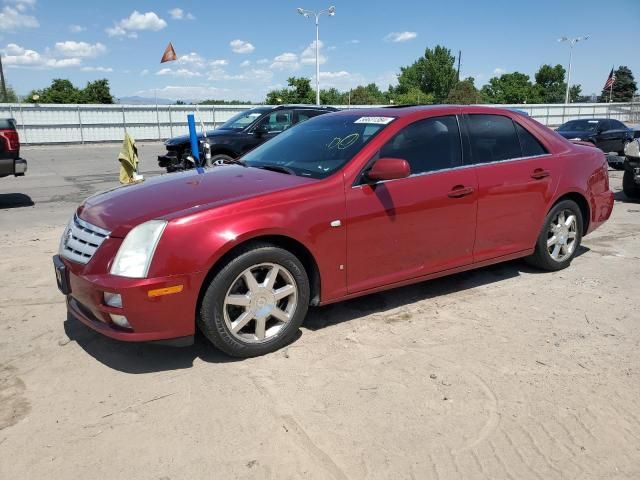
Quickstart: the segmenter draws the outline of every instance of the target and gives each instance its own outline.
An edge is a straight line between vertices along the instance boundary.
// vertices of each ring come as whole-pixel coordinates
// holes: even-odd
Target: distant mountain
[[[155,105],[156,99],[153,97],[129,96],[131,97],[122,97],[117,99],[116,103],[122,104],[145,105]],[[160,105],[168,105],[175,104],[175,101],[173,100],[162,98],[158,98],[156,102]]]

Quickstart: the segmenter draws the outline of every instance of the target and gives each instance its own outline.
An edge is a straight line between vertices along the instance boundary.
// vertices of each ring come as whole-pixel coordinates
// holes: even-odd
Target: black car
[[[22,176],[26,173],[27,167],[27,161],[20,157],[20,142],[18,133],[16,129],[16,124],[14,119],[6,119],[0,118],[0,177],[11,176]]]
[[[240,112],[216,129],[198,134],[200,145],[200,159],[202,163],[205,158],[207,164],[217,164],[231,161],[237,158],[292,126],[313,117],[339,110],[331,107],[304,105],[280,105],[259,107]],[[190,139],[189,134],[165,140],[167,154],[158,157],[159,166],[171,172],[189,169],[194,167],[191,151]]]
[[[557,132],[564,137],[570,140],[580,140],[590,142],[605,152],[605,153],[614,152],[621,156],[624,155],[624,146],[633,139],[633,131],[619,121],[614,119],[595,118],[589,119],[572,120],[565,123],[558,128]]]

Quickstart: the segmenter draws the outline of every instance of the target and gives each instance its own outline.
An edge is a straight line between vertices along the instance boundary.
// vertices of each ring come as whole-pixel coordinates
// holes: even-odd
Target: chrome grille
[[[95,226],[81,219],[74,215],[63,235],[60,246],[60,255],[72,261],[84,264],[88,263],[102,242],[109,236],[110,232]]]

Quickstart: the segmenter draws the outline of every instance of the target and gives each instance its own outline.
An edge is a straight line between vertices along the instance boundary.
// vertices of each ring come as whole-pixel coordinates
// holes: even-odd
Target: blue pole
[[[195,123],[195,119],[193,114],[188,114],[188,123],[192,155],[195,161],[195,165],[198,173],[203,173],[203,170],[200,164],[199,153],[199,147],[196,129]]]

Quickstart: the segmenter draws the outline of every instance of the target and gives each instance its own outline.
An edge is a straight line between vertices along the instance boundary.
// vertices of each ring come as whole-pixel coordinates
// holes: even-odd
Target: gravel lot
[[[640,478],[640,204],[628,202],[621,192],[621,172],[610,171],[617,200],[611,221],[584,240],[580,254],[569,269],[556,273],[540,273],[517,261],[313,310],[298,340],[289,348],[261,358],[237,361],[222,356],[200,338],[191,348],[122,344],[99,336],[77,322],[67,320],[62,296],[57,291],[50,257],[56,252],[60,233],[76,205],[89,194],[116,184],[118,145],[25,148],[23,154],[29,161],[28,177],[0,179],[0,478],[193,479],[197,478],[348,479],[561,479]],[[154,160],[161,144],[139,145],[145,175],[159,173]]]

